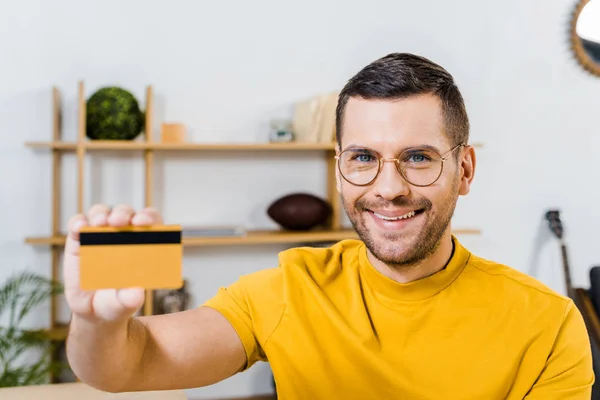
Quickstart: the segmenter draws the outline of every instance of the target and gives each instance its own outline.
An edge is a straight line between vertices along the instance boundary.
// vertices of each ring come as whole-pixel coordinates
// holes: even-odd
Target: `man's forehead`
[[[391,147],[395,149],[426,144],[438,147],[445,147],[449,142],[445,133],[439,98],[427,94],[398,99],[386,99],[368,100],[360,98],[350,98],[346,106],[342,132],[342,144],[344,148],[351,144],[365,146],[382,150],[386,147]]]

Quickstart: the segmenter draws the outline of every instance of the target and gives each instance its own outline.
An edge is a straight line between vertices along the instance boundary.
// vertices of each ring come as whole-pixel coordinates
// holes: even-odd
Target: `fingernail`
[[[103,215],[96,215],[92,221],[92,222],[94,225],[98,225],[104,222],[105,218],[105,216]]]
[[[118,211],[114,211],[110,216],[110,220],[114,222],[117,221],[123,220],[127,220],[129,219],[129,215],[126,213],[122,211],[116,210]]]
[[[78,220],[80,221],[76,221],[73,227],[73,230],[77,232],[84,226],[85,222],[82,220]]]
[[[150,224],[152,221],[151,217],[150,217],[147,215],[142,214],[138,214],[132,219],[132,223],[138,225],[136,224],[145,225]]]

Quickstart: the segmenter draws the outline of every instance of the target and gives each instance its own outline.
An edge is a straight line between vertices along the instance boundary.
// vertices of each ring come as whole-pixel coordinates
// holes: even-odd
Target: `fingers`
[[[114,226],[143,225],[162,224],[163,222],[162,218],[156,209],[152,207],[148,207],[139,213],[135,213],[134,209],[130,206],[122,204],[115,207],[112,210],[105,205],[98,204],[91,208],[88,215],[88,219],[92,226],[102,226],[107,225]]]
[[[135,211],[129,205],[119,205],[111,210],[107,205],[101,204],[95,204],[89,210],[87,216],[80,214],[75,215],[69,220],[67,240],[65,246],[65,250],[68,254],[79,255],[79,248],[80,232],[81,228],[87,225],[96,226],[103,226],[107,225],[118,226],[126,226],[130,224]],[[148,213],[141,216],[141,224],[153,224],[160,219],[157,212],[152,209]]]
[[[131,220],[134,214],[133,208],[127,205],[119,205],[114,207],[108,216],[107,221],[109,225],[114,226],[126,226],[131,224]]]
[[[70,219],[68,223],[68,239],[79,241],[79,231],[83,226],[87,225],[87,221],[86,217],[82,214],[77,214]]]
[[[86,226],[88,222],[85,216],[80,214],[74,216],[69,220],[68,227],[68,232],[65,245],[65,250],[63,272],[63,276],[65,288],[65,295],[69,301],[72,297],[72,293],[78,293],[77,289],[79,285],[79,273],[78,266],[80,243],[80,231],[82,227]]]
[[[149,225],[162,224],[163,222],[162,217],[155,208],[151,207],[147,207],[142,211],[134,215],[132,219],[132,225]]]
[[[91,226],[102,226],[107,225],[108,221],[108,217],[110,213],[110,208],[103,204],[96,204],[91,207],[88,213],[88,220]]]
[[[118,205],[111,210],[109,207],[103,204],[96,204],[90,208],[87,217],[82,214],[76,215],[69,220],[68,229],[68,241],[72,241],[79,242],[79,232],[81,228],[87,225],[96,226],[103,226],[107,225],[116,226],[139,225],[144,225],[163,224],[163,219],[159,212],[153,207],[147,207],[136,214],[131,206],[125,205]],[[74,246],[74,242],[66,245]]]
[[[125,205],[118,205],[111,210],[108,206],[101,204],[96,204],[90,208],[87,217],[82,214],[77,214],[70,219],[68,225],[67,250],[71,250],[70,252],[76,254],[79,241],[79,233],[82,227],[87,225],[96,226],[103,226],[107,225],[116,226],[139,225],[145,225],[162,224],[163,220],[158,211],[152,207],[148,207],[136,214],[131,206]]]

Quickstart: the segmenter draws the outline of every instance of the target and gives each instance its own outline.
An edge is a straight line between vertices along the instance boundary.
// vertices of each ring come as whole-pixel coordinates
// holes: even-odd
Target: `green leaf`
[[[23,298],[29,297],[33,292],[44,291],[41,295],[29,301],[35,305],[46,300],[52,294],[57,294],[62,290],[59,284],[41,276],[28,272],[23,272],[10,277],[7,281],[0,289],[0,316],[8,309],[14,314],[21,314],[16,312],[16,308],[20,302],[23,302]]]
[[[0,314],[9,313],[8,326],[0,326],[0,387],[28,385],[46,382],[50,373],[58,373],[65,368],[65,364],[54,360],[52,356],[58,343],[51,341],[45,330],[27,330],[19,326],[22,321],[34,308],[47,300],[52,296],[62,293],[62,286],[57,282],[29,272],[21,272],[8,278],[0,288]],[[16,363],[23,364],[21,357],[33,349],[41,354],[35,361],[24,365],[16,365]]]

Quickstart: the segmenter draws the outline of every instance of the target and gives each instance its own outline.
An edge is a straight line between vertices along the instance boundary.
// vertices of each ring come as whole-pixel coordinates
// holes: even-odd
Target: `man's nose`
[[[375,194],[387,200],[393,200],[400,196],[405,196],[409,194],[410,190],[409,184],[401,175],[394,160],[384,159],[382,162],[381,170],[374,184]]]

